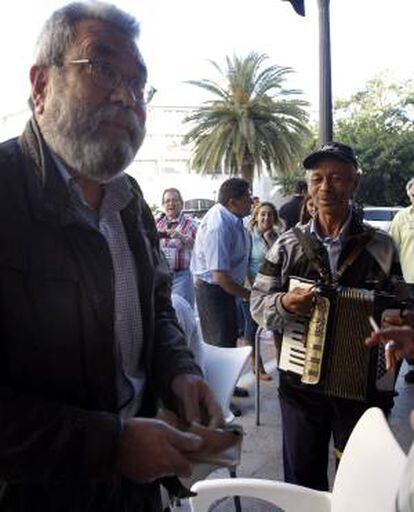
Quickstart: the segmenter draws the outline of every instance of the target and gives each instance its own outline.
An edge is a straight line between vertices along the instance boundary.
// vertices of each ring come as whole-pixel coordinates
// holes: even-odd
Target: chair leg
[[[255,405],[256,421],[256,425],[259,426],[260,424],[260,377],[259,373],[260,349],[260,337],[262,333],[263,329],[259,327],[256,333],[255,338]]]
[[[234,496],[233,501],[234,499],[235,511],[238,512],[242,512],[241,502],[240,500],[240,496]],[[234,465],[233,467],[229,467],[228,470],[231,478],[237,478],[236,468]]]

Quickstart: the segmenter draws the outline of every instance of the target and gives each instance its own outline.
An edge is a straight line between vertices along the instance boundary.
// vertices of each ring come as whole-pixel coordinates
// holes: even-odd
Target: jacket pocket
[[[2,363],[5,379],[15,387],[41,392],[52,396],[71,382],[75,389],[80,376],[81,360],[81,341],[79,305],[79,286],[76,281],[58,273],[46,272],[35,275],[17,259],[13,261],[4,261],[0,263],[0,322]]]

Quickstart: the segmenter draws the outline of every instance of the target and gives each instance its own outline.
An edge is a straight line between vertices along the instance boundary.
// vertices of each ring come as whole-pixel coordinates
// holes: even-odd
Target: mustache
[[[105,122],[116,122],[125,127],[128,131],[132,140],[134,140],[138,137],[142,127],[137,114],[131,109],[118,105],[106,105],[101,107],[93,113],[89,112],[83,112],[80,114],[82,117],[84,122],[77,125],[82,126],[82,130],[84,133],[89,135],[98,133],[100,125]]]

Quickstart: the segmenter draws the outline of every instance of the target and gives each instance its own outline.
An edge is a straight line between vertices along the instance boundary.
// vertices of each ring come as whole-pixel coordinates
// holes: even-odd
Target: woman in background
[[[276,207],[270,202],[260,202],[253,211],[252,216],[247,228],[251,238],[251,245],[247,279],[250,286],[252,285],[259,270],[264,261],[267,252],[281,233],[283,232],[285,227],[284,223],[279,217]],[[243,301],[243,310],[245,321],[245,327],[244,336],[249,343],[253,348],[253,368],[255,368],[255,355],[254,351],[255,345],[255,338],[258,327],[257,323],[253,320],[250,314],[249,304]],[[272,378],[265,370],[262,359],[259,360],[259,375],[261,380],[271,380]]]
[[[300,224],[307,224],[311,219],[314,215],[316,211],[316,209],[314,205],[312,197],[308,194],[304,197],[303,201],[300,214],[300,221],[299,219]]]

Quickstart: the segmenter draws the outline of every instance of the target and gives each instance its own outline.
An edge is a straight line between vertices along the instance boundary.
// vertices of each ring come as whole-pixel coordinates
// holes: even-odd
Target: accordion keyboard
[[[308,319],[299,317],[285,326],[284,330],[279,361],[279,366],[280,370],[289,371],[302,376],[304,368],[305,363],[306,351],[305,343],[308,326]]]

